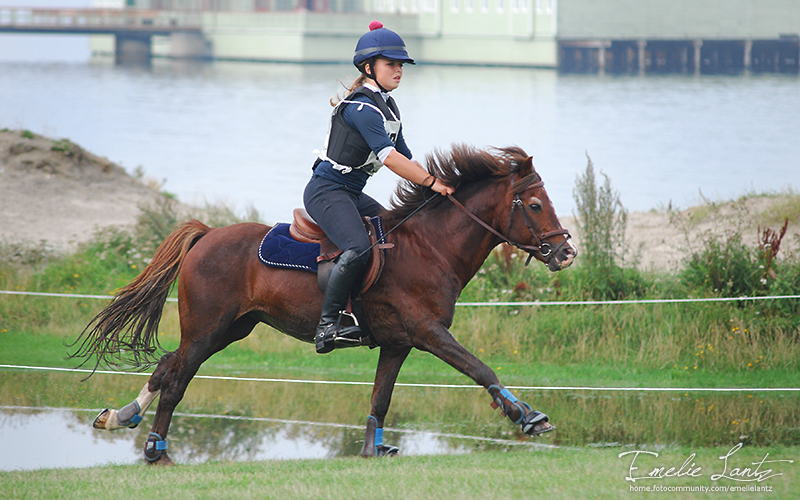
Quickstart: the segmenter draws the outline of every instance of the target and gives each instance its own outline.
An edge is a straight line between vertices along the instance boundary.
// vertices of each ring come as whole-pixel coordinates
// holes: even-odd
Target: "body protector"
[[[379,94],[363,87],[359,87],[339,103],[333,110],[325,145],[319,157],[321,160],[331,162],[333,168],[346,174],[355,169],[361,169],[369,175],[373,175],[381,168],[383,164],[358,131],[346,123],[342,115],[345,105],[369,106],[380,112],[383,118],[385,130],[392,142],[396,144],[401,128],[400,113],[394,101],[390,96],[386,101]],[[352,100],[361,94],[370,98],[373,104]]]

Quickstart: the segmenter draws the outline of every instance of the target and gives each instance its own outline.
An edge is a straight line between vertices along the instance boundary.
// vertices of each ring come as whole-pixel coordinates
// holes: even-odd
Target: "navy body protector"
[[[352,100],[359,96],[367,96],[383,115],[388,135],[392,142],[396,143],[400,128],[400,113],[392,97],[386,100],[378,93],[364,87],[359,87],[340,102],[332,112],[331,122],[325,149],[315,164],[314,168],[323,161],[330,161],[337,170],[342,170],[344,174],[351,170],[343,170],[343,166],[350,169],[357,168],[364,170],[371,176],[380,168],[370,156],[374,154],[370,147],[360,133],[346,122],[342,114],[345,104],[364,105],[368,104]]]

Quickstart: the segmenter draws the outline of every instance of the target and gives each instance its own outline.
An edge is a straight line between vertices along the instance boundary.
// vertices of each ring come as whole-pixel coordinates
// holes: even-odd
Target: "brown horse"
[[[437,153],[427,159],[430,172],[458,189],[450,200],[408,182],[398,187],[393,209],[384,214],[384,226],[391,229],[433,195],[437,197],[387,237],[394,247],[387,251],[381,279],[361,296],[368,325],[380,350],[362,456],[394,454],[398,449],[382,444],[383,424],[398,373],[412,347],[432,353],[488,390],[494,405],[531,436],[554,430],[545,415],[513,397],[491,369],[460,345],[448,330],[453,321],[456,299],[493,250],[501,241],[514,244],[555,271],[570,266],[577,252],[560,224],[531,159],[519,147],[487,151],[456,145],[450,153]],[[77,340],[77,356],[99,363],[149,365],[158,347],[156,332],[169,288],[180,272],[178,291],[181,339],[178,349],[163,356],[136,400],[119,410],[105,410],[95,419],[94,427],[111,430],[136,426],[153,400],[161,394],[144,453],[149,463],[172,464],[166,452],[166,439],[171,418],[189,383],[205,360],[235,341],[245,338],[260,321],[305,342],[312,343],[323,300],[314,273],[264,266],[257,257],[256,247],[271,227],[251,222],[213,229],[197,221],[189,221],[174,231],[159,247],[148,267],[131,283],[122,289],[107,308],[97,315]]]

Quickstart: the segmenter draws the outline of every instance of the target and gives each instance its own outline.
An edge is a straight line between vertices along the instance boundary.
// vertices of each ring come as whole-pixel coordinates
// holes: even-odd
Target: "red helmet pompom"
[[[369,24],[369,30],[372,31],[378,29],[385,27],[384,26],[380,21],[374,20]]]

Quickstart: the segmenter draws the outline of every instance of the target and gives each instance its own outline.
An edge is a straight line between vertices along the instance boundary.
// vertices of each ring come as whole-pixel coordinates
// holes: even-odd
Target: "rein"
[[[518,194],[515,194],[509,218],[508,232],[510,233],[514,212],[519,207],[523,217],[523,221],[536,242],[536,245],[525,245],[514,241],[493,228],[468,209],[450,194],[446,197],[457,207],[485,229],[506,243],[528,253],[528,258],[524,264],[528,266],[535,252],[546,258],[556,254],[567,242],[571,236],[567,229],[554,230],[546,233],[542,232],[538,225],[528,212]],[[359,258],[366,254],[376,245],[386,241],[386,237],[399,227],[429,203],[438,197],[434,194],[415,209],[391,229],[385,233],[384,237],[374,243],[360,254]],[[557,235],[565,235],[566,237],[555,249],[544,240]],[[532,189],[543,187],[544,182],[540,180],[527,188]]]
[[[525,245],[514,241],[493,228],[468,209],[451,195],[447,195],[451,202],[463,212],[488,231],[499,238],[503,242],[528,253],[528,258],[525,264],[527,267],[533,257],[535,252],[546,258],[556,254],[566,243],[570,237],[569,231],[565,229],[554,230],[546,233],[542,232],[535,220],[531,217],[519,196],[519,194],[515,194],[510,214],[507,233],[510,233],[513,222],[514,211],[519,207],[523,217],[523,222],[530,232],[536,242],[536,245]],[[555,249],[548,243],[544,241],[548,238],[560,235],[565,235],[566,237]],[[544,183],[540,180],[529,187],[528,189],[543,187]]]
[[[386,243],[386,237],[399,227],[419,211],[423,208],[430,202],[436,198],[436,195],[426,198],[424,202],[403,219],[391,229],[386,232],[382,238],[371,245],[361,253],[357,256],[360,258],[367,253],[376,245],[381,244],[381,242]]]

